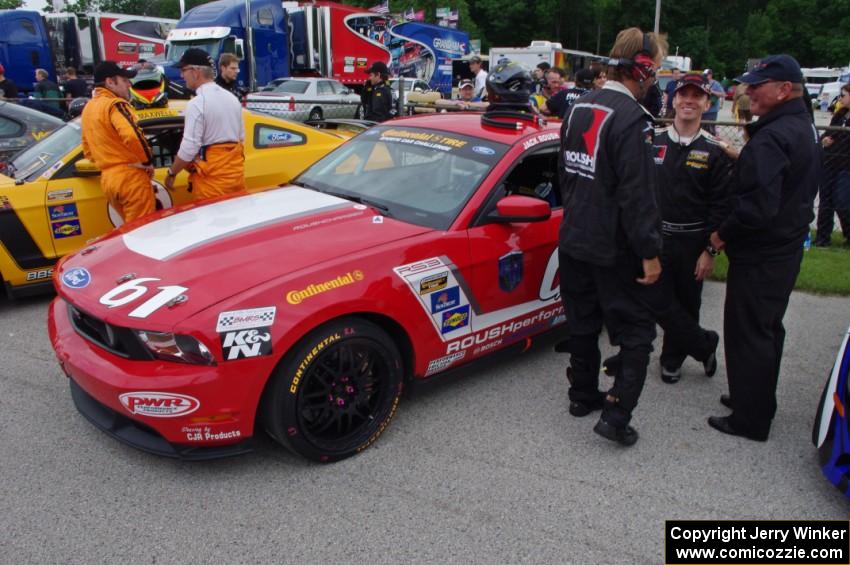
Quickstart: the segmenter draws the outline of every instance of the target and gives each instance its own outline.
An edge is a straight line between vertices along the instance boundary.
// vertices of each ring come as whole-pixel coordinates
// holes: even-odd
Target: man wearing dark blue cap
[[[726,250],[729,262],[724,318],[724,337],[729,395],[721,396],[721,402],[734,411],[727,417],[709,417],[708,424],[721,432],[766,442],[776,409],[776,392],[785,333],[782,322],[801,264],[804,243],[813,217],[813,202],[822,173],[822,151],[807,105],[801,69],[793,57],[784,54],[767,57],[737,80],[747,87],[752,112],[760,120],[745,126],[750,139],[742,151],[733,173],[731,213],[710,236],[712,248]]]

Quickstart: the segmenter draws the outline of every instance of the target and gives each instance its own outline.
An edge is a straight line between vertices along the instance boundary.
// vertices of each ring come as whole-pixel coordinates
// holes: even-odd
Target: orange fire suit
[[[82,144],[85,157],[93,162],[101,171],[101,187],[107,199],[126,222],[154,212],[156,208],[155,195],[148,172],[141,167],[152,164],[152,151],[137,123],[135,115],[129,103],[106,88],[98,87],[94,92],[92,100],[87,103],[82,113]]]
[[[200,200],[246,190],[244,178],[244,147],[241,142],[217,144],[205,147],[193,163],[194,169],[189,178],[195,200]]]

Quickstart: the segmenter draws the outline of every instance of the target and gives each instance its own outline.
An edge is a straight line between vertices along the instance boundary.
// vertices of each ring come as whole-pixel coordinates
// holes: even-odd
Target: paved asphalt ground
[[[46,298],[0,303],[0,332],[4,353],[0,371],[0,563],[370,563],[661,563],[664,519],[849,519],[850,502],[822,478],[810,438],[816,404],[849,319],[850,299],[794,294],[786,320],[788,335],[779,392],[779,412],[768,444],[721,435],[707,427],[706,416],[726,413],[717,399],[726,389],[724,369],[708,380],[697,363],[688,362],[683,380],[675,386],[660,382],[656,356],[634,422],[642,437],[634,448],[623,449],[591,433],[595,418],[576,419],[567,415],[564,357],[545,348],[469,370],[406,398],[394,423],[374,447],[352,459],[326,466],[306,463],[263,438],[256,452],[242,457],[206,463],[184,463],[148,455],[120,444],[94,428],[76,412],[46,336]],[[712,282],[705,288],[705,325],[719,328],[725,286]]]

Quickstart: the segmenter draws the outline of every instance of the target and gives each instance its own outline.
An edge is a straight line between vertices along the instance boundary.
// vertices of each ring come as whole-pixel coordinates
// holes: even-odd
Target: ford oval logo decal
[[[82,289],[89,285],[91,281],[91,275],[85,268],[77,267],[62,274],[62,283],[66,286],[76,289]]]
[[[491,148],[483,146],[474,146],[473,145],[472,150],[479,154],[491,156],[495,154],[495,150]]]

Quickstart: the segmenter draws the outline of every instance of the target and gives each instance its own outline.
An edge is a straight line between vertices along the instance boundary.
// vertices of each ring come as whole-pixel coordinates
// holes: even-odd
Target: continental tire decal
[[[294,394],[297,393],[298,387],[306,369],[309,365],[318,355],[322,351],[328,346],[343,338],[340,333],[334,333],[316,344],[305,356],[303,360],[299,364],[291,383],[290,388],[290,393]]]
[[[0,209],[0,241],[17,265],[23,270],[32,270],[52,266],[55,262],[55,258],[46,258],[17,214],[13,209]]]

